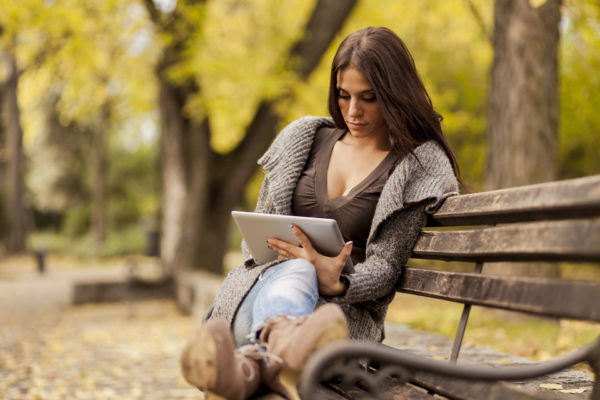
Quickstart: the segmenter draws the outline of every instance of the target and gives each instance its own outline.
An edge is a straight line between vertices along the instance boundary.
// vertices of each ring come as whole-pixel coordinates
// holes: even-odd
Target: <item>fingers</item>
[[[301,244],[301,246],[309,251],[312,250],[312,243],[309,238],[305,234],[299,227],[295,225],[290,225],[292,231],[299,240]]]
[[[267,243],[268,247],[278,253],[279,256],[283,258],[298,258],[298,251],[302,249],[292,244],[285,241],[273,238],[268,238]]]
[[[348,258],[350,257],[353,246],[353,242],[351,241],[347,241],[344,245],[337,257],[338,258],[345,263]]]

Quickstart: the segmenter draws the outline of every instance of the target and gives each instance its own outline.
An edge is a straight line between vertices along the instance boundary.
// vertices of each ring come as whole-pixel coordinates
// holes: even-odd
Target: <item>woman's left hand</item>
[[[310,262],[315,268],[317,276],[320,293],[327,296],[334,296],[343,294],[347,288],[340,280],[341,272],[352,250],[352,242],[345,243],[341,251],[337,256],[331,257],[321,254],[314,249],[310,240],[301,229],[292,224],[291,229],[300,242],[300,247],[285,241],[274,238],[269,238],[267,242],[270,248],[277,252],[279,259],[292,258],[303,258]]]

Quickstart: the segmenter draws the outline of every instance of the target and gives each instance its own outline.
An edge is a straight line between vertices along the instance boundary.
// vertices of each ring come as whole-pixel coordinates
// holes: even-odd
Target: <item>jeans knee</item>
[[[297,292],[306,293],[310,293],[310,297],[318,296],[318,282],[315,268],[311,263],[306,260],[298,258],[286,261],[277,266],[278,270],[273,273],[271,281],[277,284],[266,284],[265,291],[269,296],[274,295],[279,296],[283,295],[284,297],[288,294]]]
[[[287,265],[284,267],[291,273],[295,273],[300,274],[304,276],[310,277],[314,277],[316,280],[316,272],[315,268],[312,263],[306,260],[301,258],[296,258],[298,259],[293,259],[286,262]]]

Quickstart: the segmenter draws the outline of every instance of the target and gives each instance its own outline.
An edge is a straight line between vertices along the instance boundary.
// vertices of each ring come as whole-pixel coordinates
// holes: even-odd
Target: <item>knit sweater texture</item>
[[[452,167],[443,149],[435,141],[427,141],[414,150],[415,157],[410,154],[403,158],[392,173],[382,191],[376,207],[367,242],[365,261],[355,265],[355,272],[345,276],[349,288],[342,296],[319,298],[318,306],[327,302],[335,302],[343,309],[348,319],[351,339],[376,342],[384,339],[383,325],[388,306],[395,294],[395,286],[410,255],[428,213],[433,213],[446,197],[458,194],[457,183]],[[304,117],[291,123],[281,131],[265,154],[258,161],[265,173],[256,208],[257,212],[277,214],[291,214],[293,194],[298,180],[306,164],[316,131],[323,126],[333,127],[335,123],[328,117]],[[236,311],[262,271],[278,263],[278,261],[257,265],[248,257],[245,263],[232,269],[215,297],[214,306],[208,318],[221,318],[232,324]],[[244,253],[249,257],[247,249],[242,245]]]

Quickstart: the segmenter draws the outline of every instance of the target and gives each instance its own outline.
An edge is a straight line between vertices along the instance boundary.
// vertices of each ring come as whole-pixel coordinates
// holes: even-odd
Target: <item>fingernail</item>
[[[292,223],[290,226],[290,229],[294,230],[292,229],[294,229],[294,225]]]
[[[349,241],[344,244],[346,245],[353,245],[353,241]]]

